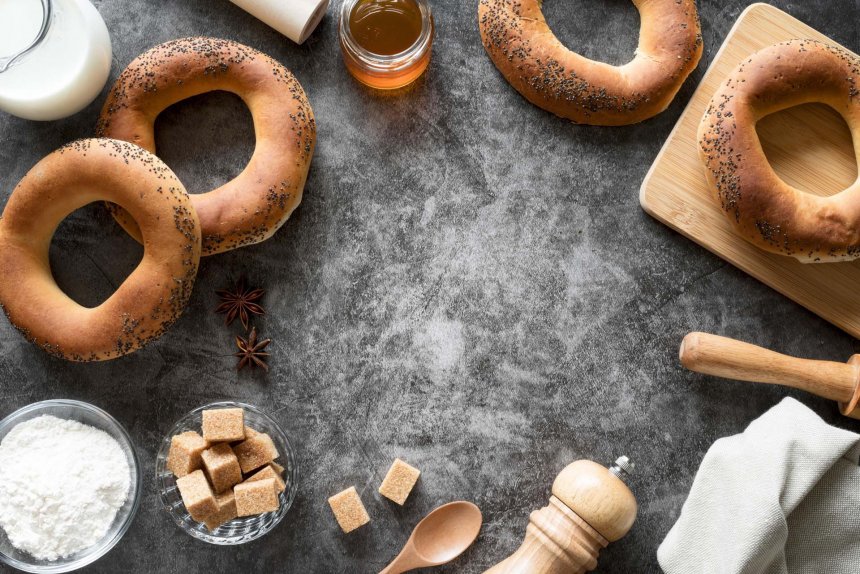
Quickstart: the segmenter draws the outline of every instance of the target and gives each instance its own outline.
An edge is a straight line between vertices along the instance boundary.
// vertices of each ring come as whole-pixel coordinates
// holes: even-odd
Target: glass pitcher
[[[100,93],[109,76],[112,56],[111,41],[106,25],[95,7],[87,0],[0,0],[0,110],[22,118],[34,120],[55,120],[74,114],[90,104]]]

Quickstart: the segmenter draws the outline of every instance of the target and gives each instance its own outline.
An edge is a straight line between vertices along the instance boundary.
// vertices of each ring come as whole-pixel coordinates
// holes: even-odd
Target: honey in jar
[[[354,77],[366,85],[380,89],[393,89],[407,85],[420,76],[429,64],[433,34],[433,20],[427,0],[346,0],[342,7],[340,27],[341,45],[346,67]]]

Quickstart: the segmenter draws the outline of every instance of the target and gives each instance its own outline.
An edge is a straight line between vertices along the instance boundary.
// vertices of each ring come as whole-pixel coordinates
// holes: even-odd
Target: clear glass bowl
[[[74,420],[101,430],[107,433],[118,442],[126,456],[131,473],[130,488],[126,502],[118,511],[110,528],[102,540],[92,547],[54,561],[39,560],[13,547],[4,531],[0,527],[0,562],[26,572],[39,573],[59,573],[73,571],[92,563],[104,555],[119,542],[128,529],[139,506],[142,488],[142,479],[139,467],[139,461],[130,437],[123,427],[109,414],[95,406],[74,400],[57,399],[35,403],[19,409],[0,422],[0,442],[18,424],[42,415],[51,415],[58,418]]]
[[[252,405],[236,402],[215,402],[194,409],[177,422],[162,442],[156,460],[156,486],[162,504],[173,520],[183,531],[200,540],[216,545],[238,545],[260,538],[275,528],[291,507],[297,491],[297,472],[295,455],[285,433],[273,419]],[[287,488],[279,495],[280,505],[279,510],[260,515],[236,518],[222,525],[211,533],[205,525],[192,519],[186,510],[176,485],[175,476],[166,468],[171,438],[177,434],[191,430],[201,432],[203,409],[243,408],[245,412],[245,424],[253,429],[270,435],[280,455],[276,462],[285,468],[283,477]]]

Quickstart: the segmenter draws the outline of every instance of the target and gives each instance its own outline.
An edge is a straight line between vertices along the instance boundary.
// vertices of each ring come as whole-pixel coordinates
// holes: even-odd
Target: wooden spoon
[[[478,507],[470,502],[458,501],[443,505],[433,510],[416,526],[401,552],[380,574],[400,574],[414,569],[442,565],[455,559],[469,547],[477,537],[482,524],[482,515]]]

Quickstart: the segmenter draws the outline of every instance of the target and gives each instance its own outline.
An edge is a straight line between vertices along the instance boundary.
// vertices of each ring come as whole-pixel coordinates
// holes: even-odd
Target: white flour
[[[41,560],[55,560],[93,546],[106,534],[118,510],[125,502],[130,486],[130,471],[126,457],[117,441],[105,432],[75,421],[61,419],[51,416],[41,416],[16,425],[0,444],[0,525],[14,546]]]

